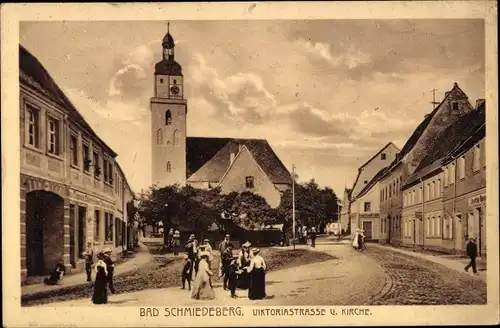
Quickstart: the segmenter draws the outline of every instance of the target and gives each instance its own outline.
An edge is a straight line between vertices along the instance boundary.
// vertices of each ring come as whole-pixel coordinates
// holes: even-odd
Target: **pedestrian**
[[[352,243],[353,247],[357,250],[359,250],[359,245],[360,247],[359,240],[360,229],[356,229],[355,232],[354,237],[353,235]]]
[[[219,244],[218,251],[219,249],[219,254],[221,255],[221,259],[219,265],[219,277],[220,279],[223,275],[223,270],[222,255],[229,246],[232,246],[230,242],[230,235],[228,234],[226,234],[223,241]]]
[[[107,248],[103,251],[104,255],[103,261],[106,263],[107,275],[108,285],[111,293],[114,294],[115,290],[113,282],[114,272],[115,265],[111,257],[113,251],[109,248]]]
[[[91,242],[87,242],[87,248],[85,252],[83,252],[83,255],[85,259],[85,268],[87,276],[87,282],[91,282],[91,276],[93,267],[94,257],[94,253]]]
[[[228,290],[229,272],[229,268],[231,263],[233,259],[233,254],[231,245],[224,250],[224,251],[221,256],[221,260],[222,264],[221,264],[223,272],[224,279],[223,282],[223,286],[224,290]]]
[[[95,304],[106,304],[108,300],[107,288],[108,280],[107,275],[108,277],[107,265],[104,260],[105,256],[101,251],[97,255],[97,260],[95,265],[96,277],[94,286],[94,290],[92,298],[92,302]]]
[[[468,272],[469,268],[472,267],[474,275],[478,275],[476,264],[477,252],[477,246],[475,242],[475,238],[470,238],[466,248],[467,254],[468,255],[470,259],[470,263],[463,269],[467,272]]]
[[[174,231],[172,227],[170,230],[169,228],[167,243],[168,247],[167,251],[168,253],[172,253],[173,247],[172,248],[173,240]]]
[[[173,252],[175,256],[177,256],[179,252],[180,244],[180,234],[179,230],[176,229],[174,233],[172,238],[172,242]]]
[[[314,227],[312,227],[310,236],[311,240],[311,247],[315,248],[316,235],[316,231]]]
[[[49,277],[44,279],[44,283],[47,285],[54,285],[61,281],[64,275],[65,269],[63,264],[62,263],[58,263],[50,274]]]
[[[191,295],[191,299],[204,300],[211,300],[215,299],[215,294],[212,285],[211,281],[211,277],[213,274],[209,267],[208,263],[209,253],[207,252],[201,252],[200,255],[199,269],[196,275]]]
[[[240,268],[244,268],[249,266],[252,257],[250,249],[251,243],[247,241],[242,245],[242,249],[239,254],[238,259],[238,265]],[[239,277],[239,281],[238,286],[239,289],[244,289],[244,290],[248,289],[250,283],[250,279],[249,274],[247,271],[243,270],[243,271]]]
[[[188,290],[191,291],[192,264],[192,262],[188,255],[185,255],[185,263],[182,272],[182,288],[180,289],[185,289],[185,283],[187,280],[188,286]]]
[[[361,229],[359,235],[358,234],[359,242],[359,248],[361,251],[366,249],[366,247],[364,231],[365,230]]]
[[[195,235],[191,234],[185,246],[185,251],[189,258],[190,258],[192,267],[191,270],[192,275],[194,272],[194,265],[196,260],[197,252],[196,254],[197,250],[195,243]],[[194,280],[194,276],[192,276],[191,280]]]
[[[228,288],[229,286],[230,294],[231,298],[237,298],[236,291],[238,287],[239,277],[242,272],[239,267],[238,264],[238,255],[232,255],[232,258],[228,268]]]
[[[260,249],[255,248],[251,251],[254,255],[251,261],[249,266],[246,270],[250,276],[250,284],[248,292],[248,298],[251,300],[263,299],[266,297],[265,286],[265,278],[266,264],[262,256],[259,255]]]

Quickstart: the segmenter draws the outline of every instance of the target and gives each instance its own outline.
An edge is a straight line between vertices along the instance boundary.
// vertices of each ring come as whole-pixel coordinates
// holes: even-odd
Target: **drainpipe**
[[[422,244],[422,248],[424,251],[425,241],[425,227],[424,210],[424,206],[425,192],[422,178],[420,178],[420,180],[422,191],[421,208],[422,214],[421,218],[422,222],[422,233],[423,237]]]

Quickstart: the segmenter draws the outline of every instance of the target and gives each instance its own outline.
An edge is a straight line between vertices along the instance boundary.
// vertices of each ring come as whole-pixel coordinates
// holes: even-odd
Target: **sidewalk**
[[[43,284],[44,283],[22,286],[21,289],[21,296],[25,296],[29,295],[58,290],[79,285],[85,285],[89,284],[86,280],[86,272],[85,271],[78,273],[65,276],[59,284],[51,286]],[[152,257],[147,247],[139,241],[139,251],[134,254],[134,257],[122,263],[116,265],[115,270],[115,276],[127,272],[134,270],[150,261]]]
[[[486,270],[486,263],[477,258],[476,262],[479,275],[480,276],[476,276],[471,273],[472,269],[469,270],[470,273],[465,273],[464,268],[469,262],[468,258],[452,257],[448,255],[433,255],[422,253],[415,251],[398,248],[390,246],[382,245],[374,243],[370,243],[367,247],[375,247],[388,249],[411,256],[416,257],[436,263],[444,266],[448,268],[468,275],[474,278],[479,279],[485,282],[487,281]]]

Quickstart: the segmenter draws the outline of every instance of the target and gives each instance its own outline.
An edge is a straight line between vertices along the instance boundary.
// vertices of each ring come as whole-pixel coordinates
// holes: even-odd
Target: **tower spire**
[[[170,23],[171,22],[167,21],[167,33],[169,33],[169,29]]]

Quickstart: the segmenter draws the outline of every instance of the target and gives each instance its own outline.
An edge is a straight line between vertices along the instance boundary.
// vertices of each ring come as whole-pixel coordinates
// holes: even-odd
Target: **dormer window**
[[[458,111],[459,107],[458,106],[458,102],[453,102],[452,104],[452,108],[454,111]]]
[[[383,153],[381,155],[381,160],[386,160],[386,155],[387,154]]]
[[[160,83],[163,83],[163,78],[160,78]]]

